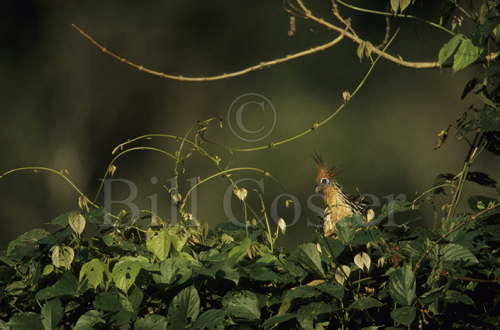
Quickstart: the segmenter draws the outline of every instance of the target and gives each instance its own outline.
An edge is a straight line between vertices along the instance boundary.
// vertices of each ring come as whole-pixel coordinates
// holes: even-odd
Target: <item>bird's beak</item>
[[[322,191],[323,187],[320,185],[316,185],[314,191],[316,193],[320,193]]]

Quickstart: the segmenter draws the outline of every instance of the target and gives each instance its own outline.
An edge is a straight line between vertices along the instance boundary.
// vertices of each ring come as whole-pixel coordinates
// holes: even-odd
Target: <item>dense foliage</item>
[[[105,209],[80,195],[80,209],[60,216],[50,222],[57,230],[34,229],[13,240],[0,256],[0,329],[128,329],[221,329],[225,328],[328,329],[466,328],[487,329],[500,328],[500,243],[499,194],[495,180],[486,174],[472,170],[474,162],[482,153],[500,154],[499,65],[498,57],[484,58],[487,53],[498,48],[499,1],[481,1],[481,5],[469,12],[456,1],[445,1],[442,25],[451,24],[453,37],[439,51],[438,62],[457,71],[473,64],[483,67],[482,74],[468,82],[462,94],[462,99],[473,93],[482,103],[472,105],[454,124],[440,132],[437,148],[442,148],[452,127],[469,148],[460,172],[439,174],[435,185],[411,202],[394,201],[384,206],[370,222],[358,215],[338,222],[335,236],[325,238],[320,232],[314,241],[300,245],[289,254],[276,247],[277,236],[285,234],[284,224],[272,232],[264,206],[243,228],[229,222],[211,229],[190,219],[183,207],[189,194],[171,193],[179,205],[182,221],[174,223],[146,215],[133,219],[127,214],[113,215],[111,222]],[[387,219],[401,213],[416,213],[421,203],[432,203],[436,216],[434,228],[404,225],[384,226]],[[193,142],[186,137],[176,138],[180,146],[175,154],[177,175],[187,154],[198,152],[215,163],[221,171],[214,176],[225,176],[230,170],[221,168],[222,160],[212,156],[197,142],[206,127],[202,126]],[[479,184],[485,187],[485,196],[468,197],[468,212],[457,212],[465,184]],[[409,8],[410,0],[391,0],[392,15],[408,19],[402,12]],[[461,14],[472,22],[473,31],[453,32],[462,26]],[[244,204],[247,192],[229,179],[236,195]],[[370,56],[373,46],[363,43],[358,51],[359,57]],[[110,164],[108,174],[112,176],[116,168]],[[192,149],[182,154],[183,147]]]
[[[402,227],[389,231],[368,225],[359,217],[348,218],[338,223],[338,236],[334,238],[318,235],[317,242],[299,245],[291,255],[271,249],[267,231],[257,224],[251,226],[248,232],[231,224],[224,224],[206,232],[203,226],[190,226],[186,223],[151,228],[147,220],[128,226],[102,226],[103,216],[95,209],[84,215],[77,211],[60,216],[51,222],[61,228],[51,234],[44,230],[36,229],[22,235],[10,244],[0,266],[0,287],[4,293],[0,299],[0,315],[11,329],[55,329],[62,325],[76,329],[128,328],[133,324],[134,329],[220,329],[235,325],[245,328],[350,328],[421,325],[426,326],[492,328],[498,327],[498,294],[500,226],[497,213],[485,209],[473,216],[463,216],[445,221],[439,229],[406,230]],[[388,207],[396,211],[406,211],[412,205],[395,203]]]

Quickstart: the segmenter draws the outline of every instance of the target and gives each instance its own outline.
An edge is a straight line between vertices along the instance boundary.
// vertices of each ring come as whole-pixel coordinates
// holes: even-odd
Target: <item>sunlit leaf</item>
[[[235,264],[242,260],[247,254],[248,256],[248,252],[251,246],[251,240],[248,238],[246,238],[242,240],[240,244],[231,249],[228,253],[227,263],[231,265]]]
[[[149,231],[148,233],[149,237],[146,242],[146,246],[148,250],[154,254],[161,262],[166,259],[169,253],[171,245],[171,238],[169,234],[167,229],[164,229],[158,232]]]
[[[351,270],[349,266],[345,265],[340,265],[335,271],[335,279],[338,283],[342,285],[349,277]]]
[[[55,267],[62,267],[68,269],[70,269],[72,263],[74,258],[74,252],[73,248],[66,246],[61,246],[57,245],[53,247],[52,247],[50,251],[51,251],[51,256],[52,262]]]
[[[459,47],[454,56],[453,69],[455,72],[461,70],[465,68],[476,61],[480,57],[481,49],[475,46],[470,39],[464,39],[461,43]]]
[[[447,59],[451,57],[455,52],[457,48],[464,38],[464,36],[460,34],[457,34],[451,38],[445,45],[443,45],[439,52],[438,59],[438,61],[441,65],[445,63]]]
[[[116,286],[124,292],[126,293],[130,287],[134,284],[135,280],[143,266],[148,263],[147,259],[143,257],[122,257],[114,266],[112,272],[112,278]]]
[[[400,1],[402,0],[392,0],[390,1],[391,5],[391,8],[394,13],[397,13],[399,11],[400,5]]]
[[[106,267],[103,262],[96,258],[95,258],[90,261],[82,265],[80,272],[79,281],[86,279],[90,282],[88,283],[95,289],[102,283],[103,279],[103,275],[106,269]]]
[[[85,217],[79,212],[74,212],[70,214],[68,218],[68,222],[71,228],[76,234],[81,235],[84,230],[86,223]]]
[[[400,9],[401,13],[402,12],[411,4],[413,0],[399,0],[400,4],[399,3]]]
[[[369,255],[365,252],[360,252],[354,257],[354,261],[355,265],[359,267],[360,269],[365,270],[368,272],[370,268],[371,263],[371,259]]]

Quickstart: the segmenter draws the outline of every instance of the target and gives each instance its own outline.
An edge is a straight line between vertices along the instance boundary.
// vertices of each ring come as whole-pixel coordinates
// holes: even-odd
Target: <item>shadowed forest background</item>
[[[288,37],[289,17],[279,1],[237,2],[184,2],[150,1],[146,4],[135,1],[78,2],[74,1],[23,1],[6,1],[0,15],[1,37],[0,61],[1,91],[0,172],[23,166],[42,166],[68,170],[71,178],[85,192],[93,196],[111,158],[111,150],[124,140],[148,133],[168,133],[182,136],[198,121],[219,116],[224,122],[223,129],[211,129],[208,134],[211,140],[228,146],[249,147],[264,144],[298,133],[329,114],[342,102],[342,91],[354,89],[368,68],[368,60],[360,62],[356,55],[356,46],[348,40],[324,52],[232,79],[202,83],[190,83],[166,80],[151,76],[120,63],[101,52],[81,37],[70,25],[77,24],[110,49],[133,61],[162,72],[190,76],[213,75],[236,70],[314,46],[331,39],[331,33],[299,20],[294,37]],[[380,196],[406,194],[410,199],[432,185],[436,173],[457,172],[468,146],[451,139],[441,150],[433,151],[437,132],[445,128],[474,101],[473,95],[461,102],[458,95],[476,68],[472,67],[452,75],[451,70],[410,70],[381,60],[360,92],[335,119],[312,134],[274,149],[230,155],[216,145],[209,148],[232,162],[232,166],[255,166],[269,171],[282,183],[288,193],[296,195],[305,209],[305,200],[313,191],[315,168],[310,156],[314,150],[320,151],[326,160],[343,169],[338,179],[347,191],[359,191]],[[62,213],[77,207],[77,194],[57,176],[22,173],[0,180],[0,246],[22,233]],[[246,93],[259,93],[271,100],[277,112],[276,127],[267,139],[249,144],[235,137],[227,126],[227,110],[235,98]],[[150,177],[157,177],[162,184],[173,175],[169,161],[155,154],[142,152],[130,154],[118,162],[115,177],[135,181],[139,189],[139,204],[147,208],[149,201],[146,196],[157,193],[166,206],[170,201],[160,184],[151,184]],[[414,61],[435,61],[440,47],[450,36],[417,22],[395,20],[395,25],[401,23],[402,30],[390,49],[394,53]],[[225,221],[220,197],[228,185],[222,179],[200,187],[198,217],[213,225]],[[358,30],[375,43],[383,39],[384,20],[370,15],[356,15]],[[186,163],[187,177],[213,174],[213,165],[196,155]],[[307,238],[306,217],[311,215],[306,212],[285,237],[292,246]],[[494,180],[500,178],[500,169],[494,168],[491,154],[485,154],[475,162],[474,170],[488,172]],[[283,190],[271,181],[266,181],[264,195],[269,202]],[[248,122],[253,128],[262,125],[263,114],[256,110]],[[436,21],[439,11],[432,12],[417,13]]]

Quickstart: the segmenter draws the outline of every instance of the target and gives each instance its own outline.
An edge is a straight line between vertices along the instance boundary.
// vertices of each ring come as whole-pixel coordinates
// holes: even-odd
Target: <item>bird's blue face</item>
[[[324,188],[330,186],[330,179],[326,178],[320,178],[318,181],[318,183],[315,188],[315,192],[318,193],[322,192]]]

